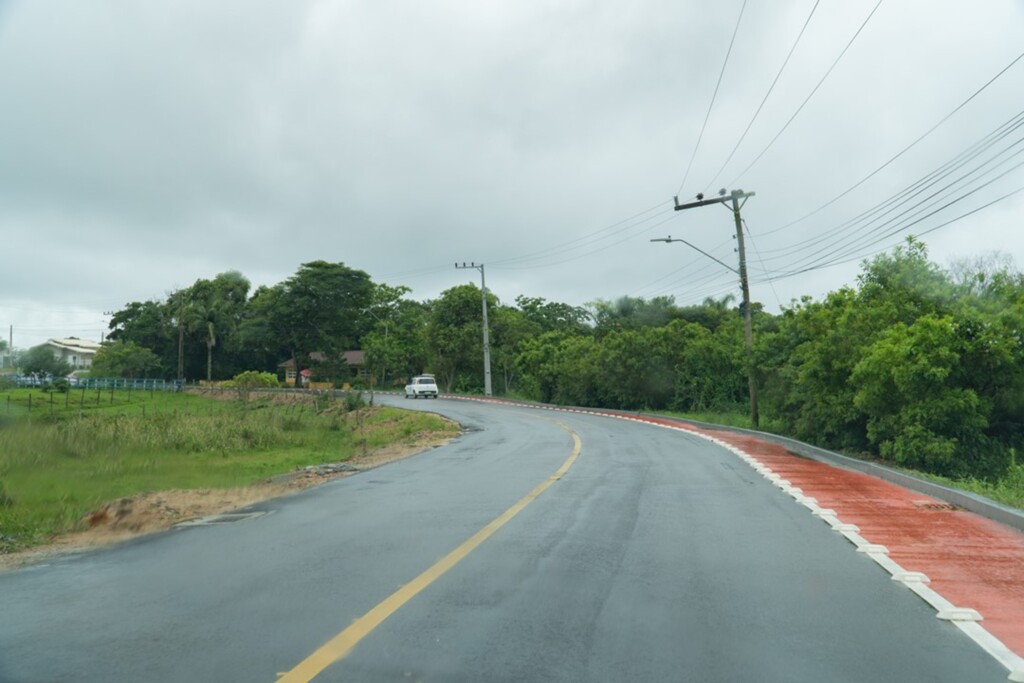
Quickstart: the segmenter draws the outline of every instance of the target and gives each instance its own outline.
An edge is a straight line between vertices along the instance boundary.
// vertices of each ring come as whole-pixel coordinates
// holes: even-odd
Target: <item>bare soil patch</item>
[[[283,474],[253,485],[226,489],[177,489],[143,493],[109,502],[87,514],[83,519],[85,529],[56,536],[48,544],[17,552],[0,554],[0,571],[15,568],[92,548],[110,545],[140,536],[165,530],[181,522],[231,511],[357,473],[352,471],[319,473],[315,471],[300,470]],[[413,443],[389,445],[363,455],[354,456],[346,462],[361,471],[374,468],[446,444],[452,437],[427,434],[421,434]]]

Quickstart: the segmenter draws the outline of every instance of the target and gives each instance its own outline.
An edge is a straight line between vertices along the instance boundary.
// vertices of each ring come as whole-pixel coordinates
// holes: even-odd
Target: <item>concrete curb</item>
[[[845,469],[870,475],[920,493],[934,497],[1018,530],[1024,531],[1024,512],[1014,509],[973,493],[952,488],[916,477],[875,463],[863,461],[836,453],[783,436],[737,427],[731,427],[687,419],[640,413],[636,415],[670,420],[697,427],[750,435],[785,447],[793,454]]]
[[[1020,511],[974,493],[958,490],[873,463],[846,456],[780,435],[737,427],[732,427],[677,417],[621,410],[558,405],[490,397],[448,394],[440,394],[442,398],[482,401],[542,409],[621,417],[648,418],[671,421],[703,429],[731,432],[752,436],[786,447],[790,453],[844,469],[869,475],[952,504],[976,514],[1024,532],[1024,511]]]

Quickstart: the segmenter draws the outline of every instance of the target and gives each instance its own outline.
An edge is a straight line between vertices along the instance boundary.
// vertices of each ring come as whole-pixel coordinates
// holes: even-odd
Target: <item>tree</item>
[[[717,325],[711,332],[707,327],[694,323],[673,322],[669,327],[678,326],[672,343],[680,348],[681,357],[675,368],[675,390],[672,403],[674,408],[687,412],[702,412],[710,410],[728,411],[744,404],[748,396],[742,318],[735,314],[727,324]]]
[[[393,378],[407,378],[420,373],[428,368],[431,355],[426,335],[430,307],[423,303],[400,298],[381,314],[372,330],[362,337],[360,344],[366,354],[371,370],[380,374],[380,383],[387,385],[389,376]]]
[[[107,377],[127,377],[132,378],[148,376],[150,372],[159,368],[160,364],[160,359],[155,353],[130,341],[120,339],[110,342],[106,342],[97,353],[92,365],[91,372],[94,376]]]
[[[66,361],[57,357],[49,346],[43,344],[31,348],[22,354],[19,360],[20,370],[26,374],[51,375],[55,377],[64,377],[72,371],[71,365]]]
[[[238,271],[227,271],[216,276],[212,281],[199,279],[184,293],[185,303],[183,318],[186,330],[190,332],[201,331],[206,349],[206,377],[209,382],[213,376],[213,349],[218,345],[218,333],[223,343],[223,336],[233,334],[237,329],[242,319],[250,282]]]
[[[680,316],[680,310],[675,306],[673,296],[661,296],[646,300],[641,297],[623,296],[613,302],[597,300],[589,304],[595,324],[596,333],[600,337],[613,330],[634,329],[645,327],[659,327]]]
[[[396,340],[389,335],[396,322],[396,315],[401,305],[402,297],[411,290],[404,286],[395,287],[384,284],[374,284],[370,305],[365,312],[366,317],[359,343],[366,356],[366,363],[371,375],[371,382],[376,381],[377,373],[380,373],[380,383],[385,385],[388,368],[394,370],[399,362],[399,346]]]
[[[490,309],[491,336],[490,341],[492,363],[500,374],[502,381],[502,393],[508,393],[513,387],[516,377],[516,365],[515,360],[523,341],[540,333],[544,329],[520,309],[507,306],[498,306]]]
[[[591,319],[590,315],[585,308],[558,302],[550,302],[541,297],[531,297],[520,295],[515,298],[516,305],[527,321],[535,325],[543,332],[558,330],[573,332],[583,332],[589,329],[588,324]]]
[[[164,377],[172,377],[177,366],[177,343],[178,337],[174,313],[169,302],[152,301],[130,302],[122,309],[114,313],[110,321],[107,339],[111,341],[130,341],[153,352],[160,360],[160,368]]]
[[[741,316],[741,312],[738,308],[732,307],[736,299],[735,294],[729,293],[718,299],[711,297],[706,297],[700,305],[683,307],[679,309],[679,317],[684,320],[699,324],[713,332],[731,318]]]
[[[447,393],[457,384],[461,389],[480,389],[483,384],[483,364],[481,290],[474,284],[463,284],[445,290],[438,299],[432,302],[427,334],[430,347],[435,355],[435,368],[441,378]],[[488,308],[498,308],[499,300],[488,291]]]
[[[979,472],[996,463],[968,462],[972,454],[975,460],[990,460],[993,452],[984,431],[988,424],[984,402],[962,374],[962,360],[965,347],[960,331],[952,318],[925,315],[910,325],[899,323],[886,331],[870,348],[854,369],[851,380],[856,389],[855,404],[868,414],[868,438],[877,445],[882,456],[903,465],[946,475],[960,476]]]
[[[309,353],[316,351],[322,352],[329,358],[336,358],[345,350],[353,348],[363,325],[363,313],[372,303],[373,283],[365,272],[347,267],[342,263],[315,261],[301,265],[295,275],[273,287],[259,289],[250,302],[251,310],[246,323],[246,337],[269,349],[283,349],[295,360],[297,371],[309,366]]]
[[[892,252],[880,254],[862,264],[862,271],[858,278],[858,302],[877,308],[883,308],[892,323],[899,322],[910,324],[918,317],[932,313],[941,315],[948,312],[948,307],[956,294],[945,272],[927,259],[927,246],[911,235],[904,244],[894,248]]]

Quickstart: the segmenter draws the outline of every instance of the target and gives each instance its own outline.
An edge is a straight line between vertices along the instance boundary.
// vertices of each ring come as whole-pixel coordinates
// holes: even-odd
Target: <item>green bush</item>
[[[278,377],[274,374],[269,372],[253,371],[245,371],[237,375],[230,381],[229,386],[244,387],[251,389],[256,388],[277,388],[279,385]]]
[[[237,375],[225,385],[237,389],[239,398],[243,403],[247,403],[249,398],[250,392],[255,389],[268,388],[275,388],[279,387],[279,382],[277,376],[271,372],[249,371],[245,371]]]
[[[361,391],[348,391],[344,397],[344,404],[346,411],[354,411],[366,405]]]

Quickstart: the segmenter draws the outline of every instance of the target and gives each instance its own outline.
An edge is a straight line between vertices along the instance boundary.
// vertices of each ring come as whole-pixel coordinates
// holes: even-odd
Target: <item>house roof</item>
[[[365,352],[361,350],[352,350],[343,352],[342,358],[348,365],[359,366],[363,365],[365,361]],[[291,358],[278,364],[278,367],[286,369],[294,369],[295,365],[295,358]],[[314,361],[322,361],[326,360],[326,355],[322,352],[317,351],[309,354],[310,359]]]
[[[103,346],[100,343],[89,340],[80,339],[73,337],[68,338],[50,339],[45,344],[58,348],[79,353],[94,354]]]

